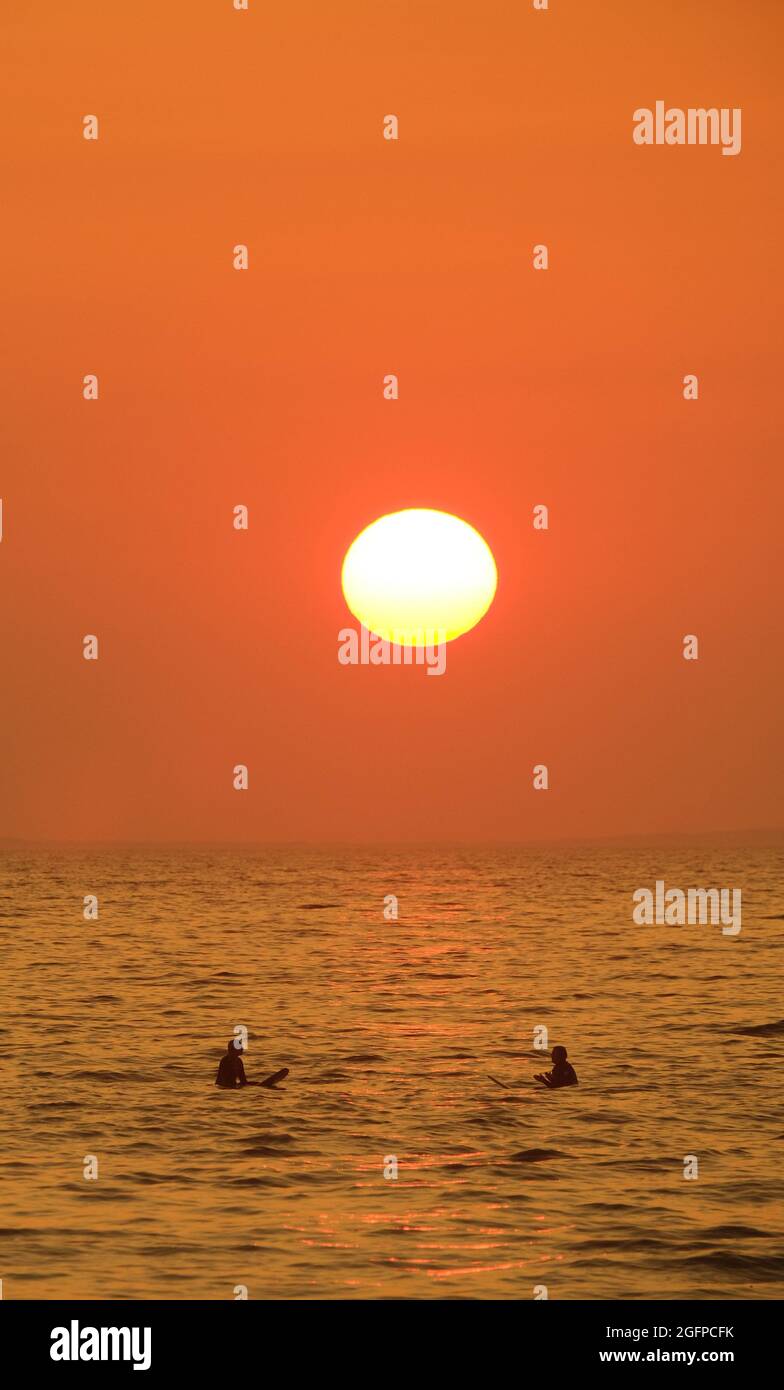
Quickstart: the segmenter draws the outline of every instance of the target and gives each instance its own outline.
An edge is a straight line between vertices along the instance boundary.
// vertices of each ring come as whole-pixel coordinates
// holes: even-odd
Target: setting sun
[[[382,516],[363,530],[351,544],[342,565],[342,589],[350,611],[372,634],[404,646],[420,646],[436,635],[447,642],[467,632],[477,624],[492,604],[497,584],[497,570],[491,550],[480,534],[468,523],[449,513],[427,509],[410,509]]]

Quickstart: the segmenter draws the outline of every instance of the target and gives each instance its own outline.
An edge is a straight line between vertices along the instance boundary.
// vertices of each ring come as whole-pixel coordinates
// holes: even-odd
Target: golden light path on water
[[[661,850],[585,847],[145,848],[5,852],[0,940],[5,980],[0,1079],[0,1219],[5,1251],[5,1298],[229,1298],[244,1284],[251,1298],[434,1297],[532,1298],[542,1284],[553,1298],[771,1298],[783,1295],[780,1061],[784,1031],[776,965],[783,943],[780,850],[669,848],[672,881],[688,883],[698,867],[705,882],[753,882],[739,940],[711,927],[637,928],[631,920],[631,891],[661,873]],[[219,1059],[236,1023],[249,1027],[248,1077],[290,1067],[281,1090],[219,1091],[213,1083]],[[543,1062],[532,1041],[542,1023],[575,1063],[580,1086],[552,1094],[530,1081]],[[74,905],[96,879],[101,883],[101,921],[74,925]],[[400,897],[400,920],[384,921],[380,908],[392,883]],[[700,1153],[700,1182],[683,1181],[683,1154]],[[85,1182],[81,1159],[98,1155],[99,1179]],[[397,1178],[384,1177],[389,1155],[397,1159]]]

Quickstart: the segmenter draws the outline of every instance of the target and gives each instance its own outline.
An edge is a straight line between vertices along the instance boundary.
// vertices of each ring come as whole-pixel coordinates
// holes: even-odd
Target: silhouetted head
[[[567,1060],[567,1050],[564,1046],[558,1045],[552,1049],[551,1056],[552,1061],[557,1065]]]
[[[227,1044],[227,1053],[231,1054],[234,1053],[241,1053],[243,1049],[240,1038],[232,1037]]]

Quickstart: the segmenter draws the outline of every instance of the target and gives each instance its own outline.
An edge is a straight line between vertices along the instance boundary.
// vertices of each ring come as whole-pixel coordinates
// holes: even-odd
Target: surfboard
[[[289,1074],[289,1068],[283,1068],[262,1081],[258,1083],[261,1087],[270,1088],[274,1087],[279,1082],[285,1079]]]
[[[545,1090],[548,1089],[534,1082],[534,1078],[520,1081],[513,1086],[488,1073],[488,1078],[494,1081],[494,1083],[503,1088],[518,1095],[525,1092]]]

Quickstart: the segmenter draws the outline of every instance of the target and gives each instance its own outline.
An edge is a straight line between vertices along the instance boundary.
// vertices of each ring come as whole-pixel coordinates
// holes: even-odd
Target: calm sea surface
[[[3,984],[0,1035],[0,1267],[5,1298],[233,1298],[239,1284],[254,1298],[529,1298],[544,1284],[551,1298],[780,1298],[784,1292],[782,1056],[784,1049],[782,853],[768,848],[384,849],[5,851],[1,858],[0,939]],[[669,886],[741,887],[744,919],[739,937],[724,937],[719,926],[637,927],[631,921],[631,893],[659,878]],[[234,1025],[247,1026],[249,1078],[289,1065],[291,1076],[280,1091],[218,1092],[212,1081]],[[534,1028],[568,1047],[580,1087],[551,1095],[529,1081],[545,1060],[533,1047]],[[83,898],[98,895],[99,921],[83,920]],[[398,921],[382,916],[388,893],[399,898]],[[697,1156],[699,1177],[684,1179],[685,1156]],[[98,1159],[98,1180],[83,1177],[86,1155]],[[397,1158],[398,1179],[383,1176],[387,1156]],[[488,1073],[520,1089],[503,1091]]]

